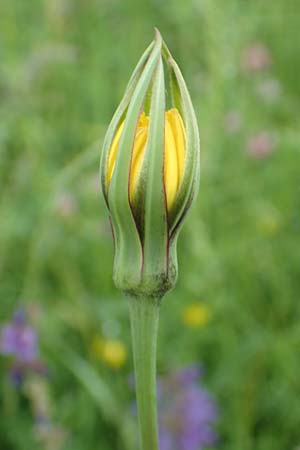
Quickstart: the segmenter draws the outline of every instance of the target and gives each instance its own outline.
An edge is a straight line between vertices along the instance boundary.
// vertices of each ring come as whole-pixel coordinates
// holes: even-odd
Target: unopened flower
[[[102,191],[109,214],[115,243],[114,280],[117,287],[130,297],[130,314],[134,359],[141,449],[158,449],[158,442],[155,387],[156,383],[156,344],[160,301],[164,294],[174,286],[177,276],[177,261],[176,248],[178,233],[198,190],[200,154],[198,128],[192,103],[180,70],[171,55],[159,32],[156,29],[155,38],[143,55],[134,71],[121,102],[114,115],[105,136],[100,167]]]
[[[157,31],[155,39],[146,51],[139,62],[128,85],[124,96],[111,122],[104,141],[101,165],[101,185],[110,216],[115,244],[114,279],[117,286],[126,293],[136,296],[160,297],[175,284],[177,273],[176,243],[179,230],[197,192],[199,163],[199,140],[197,124],[191,100],[181,73],[160,35]],[[165,91],[165,71],[169,72],[169,83],[170,99],[166,100]]]
[[[200,327],[206,325],[209,320],[210,316],[210,312],[207,306],[201,303],[193,303],[184,307],[183,311],[182,312],[182,319],[184,324],[189,327],[194,328]]]

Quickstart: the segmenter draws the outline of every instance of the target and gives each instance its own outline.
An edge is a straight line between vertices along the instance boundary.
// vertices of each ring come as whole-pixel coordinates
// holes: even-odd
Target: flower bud
[[[155,39],[142,56],[130,80],[122,100],[113,117],[105,136],[100,167],[102,192],[110,215],[115,245],[114,277],[115,285],[126,293],[135,296],[162,297],[175,283],[177,276],[176,242],[179,230],[198,189],[200,152],[198,128],[191,100],[181,73],[157,30]],[[167,88],[165,86],[166,73],[169,80]],[[166,99],[166,91],[170,94]]]
[[[165,119],[164,126],[165,130],[164,141],[164,183],[167,207],[169,211],[177,194],[182,177],[185,157],[185,128],[181,116],[175,107],[165,113]],[[134,194],[136,190],[141,173],[142,163],[146,149],[146,145],[149,128],[149,117],[143,112],[139,117],[133,147],[130,169],[131,172],[129,182],[129,197],[132,205],[134,201]],[[109,155],[106,184],[107,190],[113,173],[122,131],[124,124],[123,120],[113,140]]]

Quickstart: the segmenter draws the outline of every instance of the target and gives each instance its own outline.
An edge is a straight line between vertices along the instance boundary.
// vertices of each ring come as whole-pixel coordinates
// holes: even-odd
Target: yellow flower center
[[[182,118],[175,107],[165,113],[165,129],[164,152],[164,181],[168,210],[174,202],[179,188],[183,173],[185,157],[185,130]],[[130,180],[130,199],[132,202],[138,182],[140,176],[143,159],[145,152],[149,126],[149,117],[143,112],[140,116],[137,127],[134,143],[131,163]],[[112,143],[109,155],[107,175],[106,182],[108,186],[114,170],[119,144],[124,122],[122,122],[117,131]]]

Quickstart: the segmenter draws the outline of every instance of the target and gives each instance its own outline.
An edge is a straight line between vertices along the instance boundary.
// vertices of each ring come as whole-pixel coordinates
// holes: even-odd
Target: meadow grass
[[[99,193],[98,168],[103,135],[139,56],[152,38],[154,25],[159,28],[181,68],[191,92],[200,126],[202,158],[200,194],[179,240],[179,278],[177,287],[165,299],[162,306],[158,352],[158,372],[162,374],[189,363],[200,362],[205,370],[204,381],[219,403],[220,413],[218,450],[297,450],[300,446],[300,380],[299,376],[300,318],[299,294],[300,288],[300,41],[298,37],[300,7],[296,0],[265,2],[261,0],[196,1],[76,0],[26,1],[10,0],[0,5],[0,309],[1,323],[7,322],[18,306],[25,304],[39,333],[42,358],[49,368],[49,375],[41,387],[49,402],[54,444],[37,435],[34,423],[34,398],[24,386],[21,391],[11,387],[6,376],[6,359],[0,356],[0,450],[22,450],[48,448],[69,450],[102,450],[131,448],[135,424],[130,405],[134,396],[129,386],[132,364],[127,303],[112,284],[113,246],[103,200]],[[123,343],[126,360],[112,364],[94,344],[96,339],[101,343],[111,340]],[[184,320],[185,308],[195,304],[204,306],[208,310],[207,320],[196,324]]]

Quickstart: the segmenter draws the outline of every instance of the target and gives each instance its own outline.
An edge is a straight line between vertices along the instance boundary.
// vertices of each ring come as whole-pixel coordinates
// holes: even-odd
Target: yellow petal
[[[139,128],[144,127],[148,127],[149,123],[149,116],[145,116],[147,115],[143,112],[142,112],[139,118],[138,127]]]
[[[183,174],[185,159],[185,151],[186,139],[185,128],[181,116],[176,108],[173,108],[166,113],[169,121],[171,125],[176,145],[176,149],[178,169],[179,183],[180,184]],[[179,184],[178,187],[179,189]]]
[[[167,206],[169,210],[175,198],[177,192],[178,186],[178,167],[177,158],[176,145],[173,132],[171,125],[169,121],[169,118],[166,114],[165,123],[165,140],[164,163],[164,178],[166,194],[167,202]]]
[[[106,179],[107,187],[110,181],[114,170],[117,153],[121,135],[124,124],[124,120],[119,127],[113,140],[110,150],[108,159],[107,174]]]
[[[165,131],[164,164],[164,179],[167,203],[168,210],[170,208],[176,197],[183,174],[185,158],[185,142],[186,138],[184,125],[181,116],[175,107],[165,113]],[[142,112],[139,119],[135,136],[131,165],[130,180],[130,199],[132,201],[138,181],[140,175],[143,158],[145,151],[149,126],[149,117]],[[117,154],[124,122],[122,122],[117,131],[112,143],[109,155],[108,162],[107,177],[106,181],[108,186],[111,179],[114,169]]]
[[[143,127],[138,129],[136,135],[134,143],[131,166],[130,179],[130,198],[132,202],[135,189],[137,185],[140,174],[142,162],[145,151],[148,129],[147,127]]]

